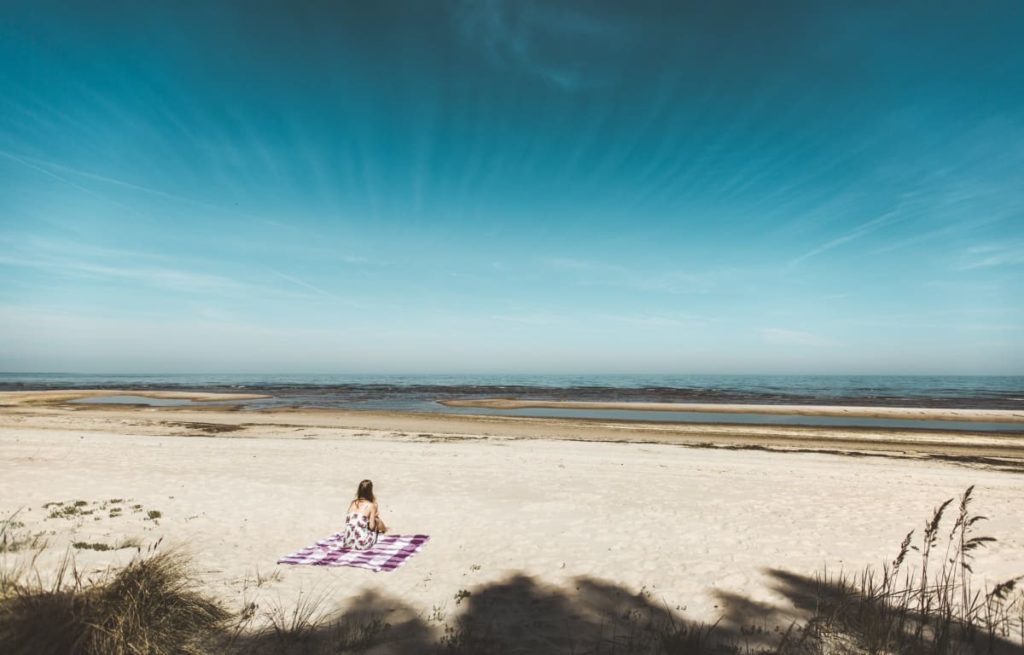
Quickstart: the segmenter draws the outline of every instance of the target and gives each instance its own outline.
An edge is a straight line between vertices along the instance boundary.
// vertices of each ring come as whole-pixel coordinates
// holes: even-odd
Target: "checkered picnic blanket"
[[[380,535],[375,545],[371,549],[360,551],[340,547],[345,533],[337,533],[317,543],[280,559],[277,563],[292,564],[305,564],[327,566],[349,566],[368,569],[375,571],[391,571],[397,568],[407,559],[420,550],[430,537],[426,535]]]

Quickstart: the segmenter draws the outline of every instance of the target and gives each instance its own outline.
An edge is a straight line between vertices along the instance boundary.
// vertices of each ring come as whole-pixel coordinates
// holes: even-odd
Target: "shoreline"
[[[1024,471],[1024,436],[1019,432],[978,432],[916,428],[849,427],[730,423],[650,422],[617,419],[544,417],[315,408],[272,408],[241,411],[239,405],[152,406],[117,404],[69,404],[69,398],[117,393],[89,391],[36,392],[0,393],[0,428],[30,428],[44,430],[67,430],[70,425],[83,432],[121,432],[129,425],[133,434],[172,437],[215,436],[227,439],[261,439],[271,432],[279,437],[328,440],[344,439],[363,432],[384,432],[389,438],[433,441],[486,440],[521,440],[660,444],[686,447],[828,453],[840,455],[875,455],[899,458],[932,458],[970,464],[997,465],[1001,468]],[[162,398],[166,394],[221,401],[251,395],[209,394],[151,391],[146,394]]]
[[[439,399],[434,402],[447,407],[515,410],[540,408],[545,409],[621,410],[652,412],[740,414],[761,414],[787,416],[854,417],[858,418],[1009,423],[1024,423],[1024,409],[976,409],[839,405],[806,405],[727,403],[684,403],[616,401],[541,400],[502,398],[477,399]],[[220,403],[212,407],[235,407],[224,404],[230,401],[243,401],[275,398],[271,394],[236,392],[181,391],[130,389],[77,389],[14,391],[0,391],[0,406],[62,405],[83,399],[111,396],[135,396],[159,399],[177,399]],[[433,414],[403,410],[369,410],[341,407],[287,406],[272,408],[259,408],[250,411],[266,413],[292,411],[378,412],[392,414]],[[123,402],[105,403],[97,402],[93,406],[118,407],[148,406]],[[596,420],[611,420],[600,417],[563,417],[575,420],[590,418]],[[645,422],[632,419],[617,419],[629,422]]]
[[[210,401],[220,403],[233,400],[244,401],[271,398],[271,395],[252,393],[236,393],[134,389],[61,389],[54,390],[10,391],[0,392],[0,406],[56,405],[87,398],[125,395],[159,399],[192,400],[198,402]],[[125,403],[111,403],[128,407],[133,405]]]

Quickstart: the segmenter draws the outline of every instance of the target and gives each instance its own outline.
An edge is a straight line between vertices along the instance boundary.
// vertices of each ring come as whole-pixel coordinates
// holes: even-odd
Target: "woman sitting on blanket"
[[[378,535],[386,532],[387,528],[378,513],[378,506],[373,493],[373,484],[371,480],[363,480],[358,487],[355,499],[349,504],[342,547],[358,550],[366,550],[373,547],[377,541]]]

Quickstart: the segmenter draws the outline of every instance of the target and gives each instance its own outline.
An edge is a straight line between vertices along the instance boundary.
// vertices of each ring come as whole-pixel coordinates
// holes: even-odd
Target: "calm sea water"
[[[112,375],[52,373],[0,373],[0,390],[28,390],[70,388],[152,389],[224,391],[249,391],[270,394],[273,398],[247,403],[248,407],[296,406],[447,411],[435,402],[440,399],[495,397],[605,401],[639,401],[782,404],[799,404],[1024,409],[1024,376],[846,376],[686,375],[238,375],[194,374]]]

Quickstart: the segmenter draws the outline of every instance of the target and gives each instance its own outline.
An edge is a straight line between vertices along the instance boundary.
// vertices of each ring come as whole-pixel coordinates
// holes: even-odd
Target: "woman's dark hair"
[[[371,502],[375,502],[375,498],[373,492],[373,484],[371,480],[367,479],[360,482],[357,490],[356,499],[359,500],[365,500]]]

